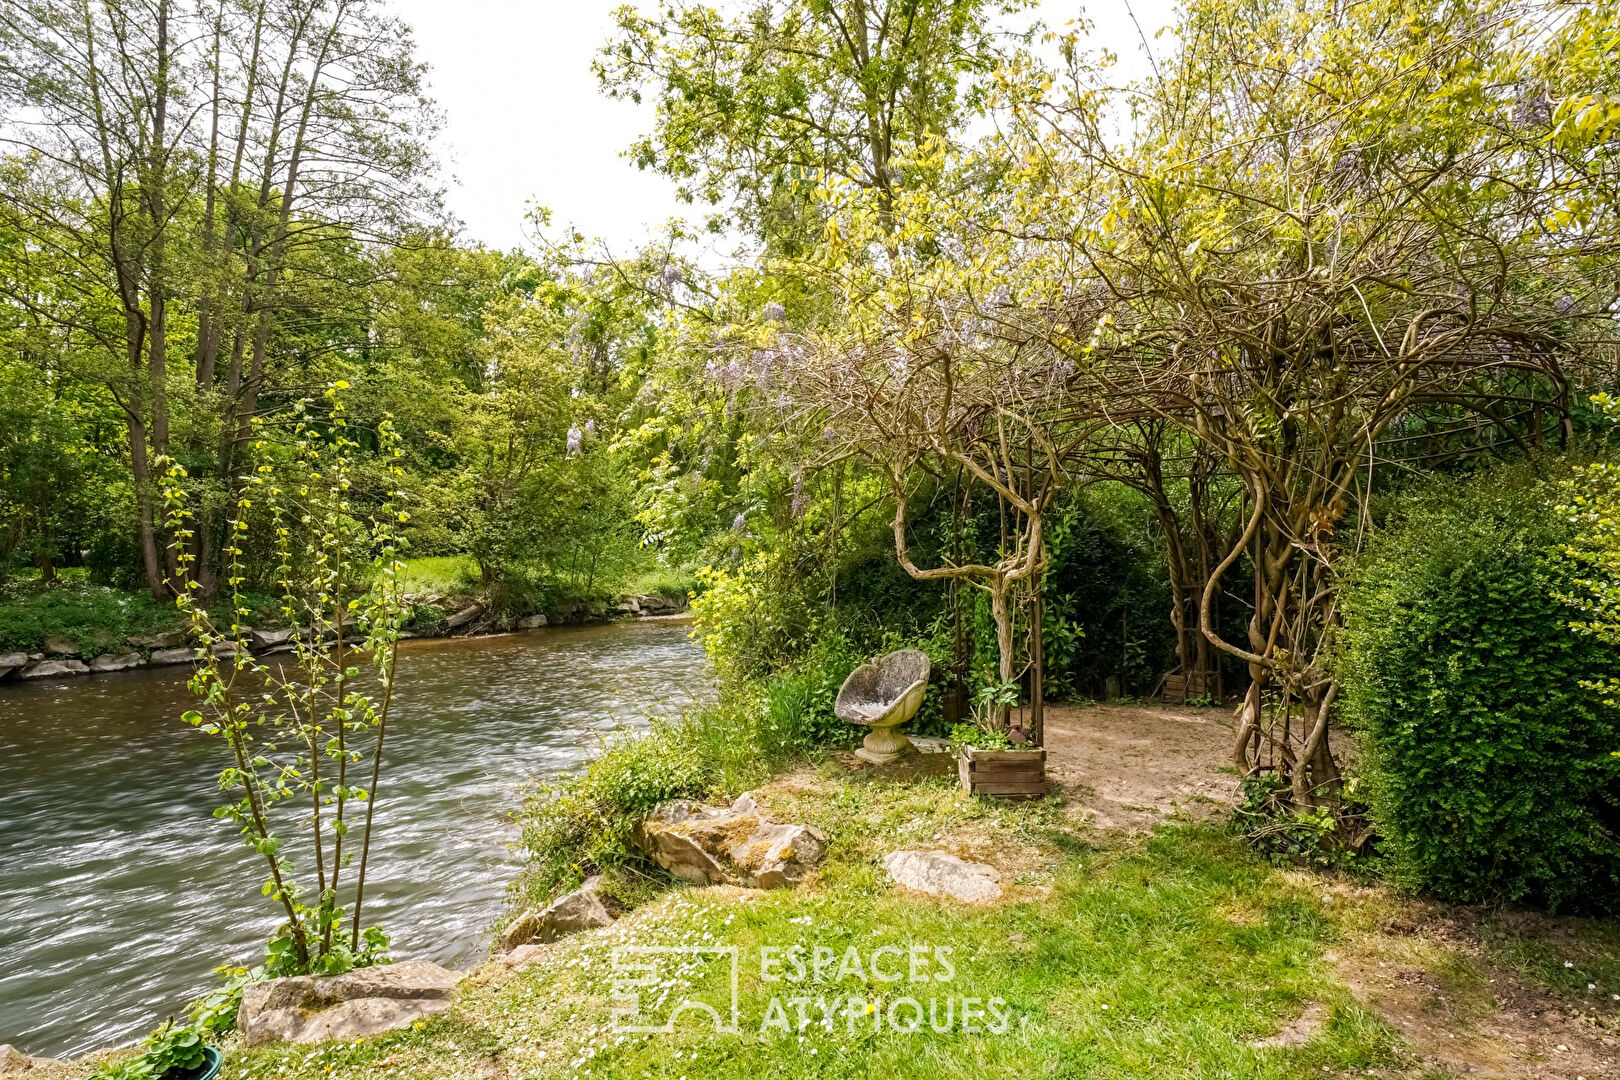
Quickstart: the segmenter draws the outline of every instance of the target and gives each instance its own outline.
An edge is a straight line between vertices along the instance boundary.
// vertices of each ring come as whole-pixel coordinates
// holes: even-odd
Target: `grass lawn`
[[[777,820],[811,821],[830,835],[828,859],[809,882],[781,891],[674,888],[609,927],[548,946],[526,967],[487,964],[464,983],[453,1011],[407,1031],[347,1044],[234,1052],[226,1077],[611,1077],[701,1080],[710,1077],[922,1077],[1274,1078],[1463,1075],[1467,1060],[1428,1052],[1423,1031],[1410,1031],[1369,1004],[1380,972],[1418,972],[1451,1003],[1426,1025],[1463,1046],[1487,1025],[1476,1000],[1495,975],[1555,1003],[1590,1029],[1592,1056],[1620,1027],[1620,1007],[1604,1000],[1617,977],[1614,924],[1533,919],[1475,935],[1466,949],[1431,941],[1434,913],[1377,888],[1266,864],[1217,822],[1171,821],[1146,834],[1092,833],[1081,827],[1074,803],[1000,805],[966,799],[945,776],[881,783],[828,762],[769,783],[759,799]],[[708,1018],[688,1013],[670,1034],[628,1034],[614,1030],[614,948],[622,946],[736,946],[740,1030],[717,1034]],[[940,847],[997,866],[1007,893],[999,903],[976,907],[892,889],[876,861],[881,853],[905,847]],[[660,969],[648,1017],[659,1020],[681,999],[707,1002],[729,1014],[730,961],[716,953]],[[761,949],[803,947],[804,978],[764,978]],[[911,948],[920,949],[923,979],[911,981]],[[984,1015],[964,1022],[963,998]],[[1407,1015],[1424,1006],[1402,998]]]
[[[464,555],[411,558],[404,560],[405,568],[400,579],[403,592],[422,595],[435,593],[448,596],[468,593],[477,587],[477,568],[471,556]]]

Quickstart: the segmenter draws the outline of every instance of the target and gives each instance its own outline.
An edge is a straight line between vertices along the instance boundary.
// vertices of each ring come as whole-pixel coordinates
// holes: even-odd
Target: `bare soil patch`
[[[1178,811],[1200,820],[1224,813],[1235,801],[1238,784],[1230,762],[1232,736],[1229,711],[1221,708],[1202,709],[1145,705],[1098,704],[1085,706],[1048,706],[1045,721],[1048,778],[1062,787],[1065,796],[1084,807],[1088,822],[1099,829],[1145,829]]]

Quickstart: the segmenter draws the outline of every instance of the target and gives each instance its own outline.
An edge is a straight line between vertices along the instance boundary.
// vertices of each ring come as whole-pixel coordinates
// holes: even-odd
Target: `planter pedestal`
[[[912,751],[912,747],[908,738],[899,732],[899,727],[909,718],[896,715],[888,723],[872,724],[860,748],[855,751],[855,757],[874,765],[884,765],[894,762]]]

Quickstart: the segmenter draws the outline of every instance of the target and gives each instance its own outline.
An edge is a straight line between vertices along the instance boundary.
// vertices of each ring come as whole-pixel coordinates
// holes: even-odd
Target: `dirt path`
[[[1236,799],[1237,779],[1230,763],[1231,748],[1230,710],[1102,704],[1048,707],[1045,722],[1049,778],[1063,787],[1066,796],[1084,807],[1088,822],[1101,829],[1146,829],[1178,810],[1200,819],[1224,813]]]

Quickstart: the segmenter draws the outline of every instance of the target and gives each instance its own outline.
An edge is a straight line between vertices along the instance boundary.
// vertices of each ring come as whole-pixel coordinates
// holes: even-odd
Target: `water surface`
[[[185,686],[187,667],[0,685],[0,1041],[39,1055],[67,1056],[138,1037],[212,985],[211,969],[222,962],[255,963],[279,920],[271,902],[257,895],[264,863],[241,846],[232,826],[212,819],[224,746],[177,719],[194,702]],[[516,866],[507,847],[515,832],[509,820],[527,783],[578,766],[596,753],[604,736],[708,693],[700,651],[680,622],[642,621],[480,638],[405,643],[389,735],[368,875],[365,921],[391,931],[396,959],[430,959],[456,968],[478,962]]]

